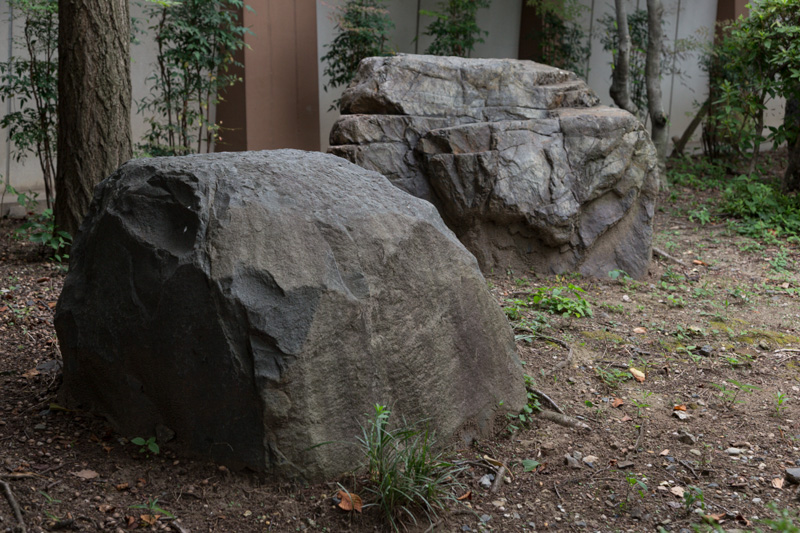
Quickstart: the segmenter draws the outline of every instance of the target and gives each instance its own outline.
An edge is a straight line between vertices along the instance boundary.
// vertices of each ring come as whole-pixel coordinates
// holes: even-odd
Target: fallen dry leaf
[[[108,504],[101,504],[98,506],[98,510],[103,513],[109,513],[114,511],[115,510],[115,506]]]
[[[675,411],[686,411],[687,409],[686,405],[677,405],[673,407],[674,412]]]
[[[621,398],[615,397],[612,403],[612,407],[614,408],[618,408],[623,405],[624,405],[624,401]]]
[[[630,367],[629,370],[632,375],[637,382],[644,382],[645,380],[645,376],[644,372],[632,367]]]
[[[722,522],[725,517],[725,513],[720,513],[718,514],[713,514],[703,515],[705,516],[703,518],[707,521],[711,523],[718,523]]]
[[[644,334],[647,332],[646,328],[642,327],[637,327],[633,329],[633,332],[636,334]]]
[[[630,416],[626,415],[620,420],[623,422],[631,421],[633,419]]]
[[[96,479],[99,475],[96,471],[85,469],[77,472],[71,472],[71,474],[81,479],[87,480]]]
[[[28,378],[30,378],[38,375],[41,373],[35,368],[33,368],[24,373],[23,372],[23,377]]]
[[[664,456],[668,455],[670,450],[668,449],[663,449],[659,454],[660,456]]]
[[[338,507],[345,511],[350,511],[354,510],[357,512],[361,513],[363,504],[361,497],[355,494],[340,490],[337,495],[340,500]]]
[[[158,515],[150,515],[144,514],[146,515],[140,515],[140,519],[145,523],[151,526],[155,525],[158,519]]]
[[[704,261],[698,260],[694,260],[691,262],[695,265],[709,266]]]
[[[773,478],[771,482],[772,486],[777,489],[782,489],[784,484],[784,479],[782,478]]]
[[[675,487],[670,488],[670,492],[675,495],[681,498],[684,496],[685,490],[684,488],[679,486],[675,486]]]
[[[473,492],[469,491],[457,498],[458,501],[471,500],[472,498],[472,493]]]
[[[8,306],[4,306],[0,307],[0,312],[4,312],[8,310]]]
[[[114,487],[119,491],[123,491],[129,489],[129,483],[120,483],[122,484],[118,484]]]

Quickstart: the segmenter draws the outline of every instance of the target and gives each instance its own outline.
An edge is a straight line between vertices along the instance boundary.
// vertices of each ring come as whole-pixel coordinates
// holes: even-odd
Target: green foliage
[[[781,392],[776,392],[774,396],[775,400],[775,404],[776,416],[780,417],[786,408],[784,404],[788,399],[787,395]]]
[[[564,316],[585,317],[593,315],[590,304],[580,295],[586,292],[581,288],[570,283],[565,287],[541,288],[530,297],[532,304],[546,311]]]
[[[701,509],[705,509],[704,494],[701,488],[691,485],[686,488],[683,495],[684,505],[687,513],[691,512],[698,502]]]
[[[709,73],[712,108],[706,127],[706,153],[713,157],[726,150],[739,155],[746,155],[764,139],[759,129],[768,98],[800,96],[800,11],[796,0],[759,0],[747,5],[751,13],[723,29],[721,38],[705,62]],[[785,127],[771,127],[767,138],[777,145],[788,139]]]
[[[526,374],[524,378],[527,391],[527,402],[520,413],[516,414],[509,413],[505,416],[510,420],[507,429],[510,433],[514,433],[522,426],[526,427],[530,424],[533,414],[542,410],[541,404],[539,398],[532,389],[535,385],[533,378]]]
[[[762,520],[762,523],[768,527],[767,531],[783,533],[800,533],[800,517],[797,512],[789,508],[780,509],[774,504],[769,504],[770,510],[778,516],[775,518]],[[758,533],[765,532],[760,528],[755,528]]]
[[[635,489],[641,498],[644,498],[648,490],[646,483],[642,480],[636,477],[636,475],[631,472],[626,472],[626,476],[625,478],[628,485],[626,493],[626,501],[629,492],[631,489]]]
[[[323,73],[328,79],[325,89],[348,85],[356,74],[360,61],[367,57],[392,55],[394,52],[387,46],[388,34],[394,25],[389,16],[389,11],[383,7],[385,0],[349,0],[342,6],[337,8],[334,18],[336,23],[337,35],[328,47],[328,51],[322,58],[322,62],[326,65]],[[337,108],[340,100],[336,100],[331,109]]]
[[[765,233],[769,233],[773,236],[800,236],[800,197],[783,195],[777,187],[755,178],[744,176],[740,176],[729,183],[723,194],[721,208],[722,212],[741,219],[739,223],[734,226],[738,232],[751,237],[760,238],[764,237]]]
[[[611,389],[616,389],[623,383],[633,378],[632,374],[628,371],[612,367],[603,368],[598,366],[594,369],[596,374],[607,387]]]
[[[533,6],[542,20],[542,27],[535,29],[535,36],[539,41],[541,48],[541,61],[546,64],[575,72],[578,76],[586,78],[589,72],[585,70],[590,50],[588,36],[581,25],[573,21],[589,8],[576,0],[557,1],[553,0],[528,0],[528,5]]]
[[[175,515],[164,509],[158,504],[158,497],[152,500],[148,500],[145,504],[136,504],[129,507],[131,509],[139,509],[148,511],[148,514],[153,515],[162,515],[174,519]]]
[[[750,394],[755,390],[760,390],[760,388],[756,386],[742,383],[736,380],[729,379],[727,381],[732,387],[722,384],[710,383],[711,386],[719,390],[719,397],[729,409],[738,403],[743,403],[743,400],[738,400],[738,395],[743,392],[746,394]]]
[[[244,5],[243,0],[182,0],[178,1],[152,1],[147,4],[144,15],[153,23],[149,28],[153,33],[157,46],[156,70],[147,78],[151,93],[139,102],[139,112],[150,111],[154,116],[147,118],[150,128],[138,148],[150,155],[179,155],[202,151],[204,145],[208,152],[214,142],[220,140],[221,125],[211,119],[211,110],[219,102],[225,89],[241,81],[240,77],[230,71],[231,67],[243,65],[235,60],[234,54],[245,47],[244,37],[249,30],[240,24],[237,13]]]
[[[487,31],[481,30],[477,23],[477,11],[482,8],[489,8],[492,0],[449,0],[438,3],[438,11],[421,10],[420,14],[435,18],[427,27],[425,34],[435,38],[425,52],[434,55],[469,57],[476,44],[484,42],[482,35],[488,35]]]
[[[68,259],[69,255],[65,253],[72,243],[72,237],[68,232],[60,230],[55,226],[54,217],[52,209],[45,209],[40,213],[36,213],[38,193],[30,195],[18,192],[10,185],[5,188],[8,192],[17,196],[17,202],[26,210],[26,220],[14,233],[15,238],[27,240],[41,245],[43,251],[55,260],[60,263]]]
[[[8,6],[13,10],[15,20],[23,20],[23,35],[14,42],[15,55],[6,62],[0,63],[0,98],[4,101],[16,97],[17,110],[7,114],[0,120],[0,127],[8,129],[8,134],[15,148],[14,157],[19,161],[32,151],[37,155],[43,175],[47,208],[51,208],[55,192],[54,185],[55,169],[58,81],[57,83],[58,0],[8,0]]]
[[[613,280],[618,280],[624,282],[632,279],[624,270],[616,269],[609,272],[609,277]]]
[[[152,436],[146,440],[142,437],[138,437],[131,439],[131,443],[141,447],[139,451],[140,453],[144,453],[148,451],[157,456],[160,452],[160,448],[156,441],[156,437]]]
[[[374,416],[363,429],[359,442],[367,461],[369,480],[366,490],[376,498],[376,502],[367,505],[378,505],[394,531],[399,531],[402,520],[408,519],[417,524],[417,513],[421,510],[431,523],[448,500],[456,501],[452,490],[461,486],[455,479],[462,468],[443,460],[441,453],[434,452],[435,440],[423,422],[409,425],[404,422],[397,429],[390,429],[390,408],[376,404]]]
[[[535,460],[530,459],[526,459],[522,461],[523,471],[525,472],[529,472],[534,470],[541,465],[541,463]]]

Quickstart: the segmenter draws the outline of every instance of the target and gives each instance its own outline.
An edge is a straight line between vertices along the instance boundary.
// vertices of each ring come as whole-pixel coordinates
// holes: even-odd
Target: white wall
[[[485,42],[477,44],[471,57],[490,58],[517,58],[522,0],[493,0],[491,8],[480,10],[477,17],[479,26],[489,32],[484,38]],[[393,48],[399,53],[423,53],[433,39],[423,34],[432,17],[417,16],[419,9],[434,11],[441,0],[389,0],[386,4],[395,26],[390,39]],[[317,18],[320,94],[320,136],[321,150],[326,151],[329,146],[329,132],[339,116],[338,111],[329,109],[335,99],[339,98],[345,87],[339,87],[325,91],[323,87],[328,81],[323,73],[325,66],[320,59],[328,52],[327,45],[331,43],[335,35],[335,24],[332,17],[335,7],[343,4],[345,0],[317,0]]]

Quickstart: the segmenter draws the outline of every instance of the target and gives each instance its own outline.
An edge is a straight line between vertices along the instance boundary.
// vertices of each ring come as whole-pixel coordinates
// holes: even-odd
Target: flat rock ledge
[[[426,420],[441,439],[472,439],[491,434],[506,412],[522,409],[526,395],[512,332],[471,255],[444,224],[433,206],[392,186],[384,177],[327,154],[283,150],[270,152],[228,153],[130,161],[97,187],[91,209],[76,238],[67,279],[56,309],[55,324],[64,360],[61,402],[105,416],[116,429],[128,437],[175,436],[173,441],[160,444],[236,467],[311,480],[328,479],[359,467],[363,459],[355,443],[375,403],[391,406],[397,419]]]
[[[483,272],[509,268],[551,273],[576,272],[601,277],[618,268],[637,278],[646,274],[651,256],[652,227],[658,180],[655,149],[646,130],[634,116],[622,110],[604,106],[588,86],[571,72],[528,61],[501,59],[471,59],[403,54],[391,57],[369,58],[361,62],[356,78],[341,98],[342,116],[332,128],[330,152],[386,176],[396,186],[435,205],[450,228],[478,260]]]

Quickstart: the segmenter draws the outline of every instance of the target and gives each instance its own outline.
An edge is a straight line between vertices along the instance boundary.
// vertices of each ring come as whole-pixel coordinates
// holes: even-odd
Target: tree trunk
[[[55,220],[57,227],[74,235],[87,212],[96,185],[132,156],[130,117],[131,105],[130,56],[129,50],[130,34],[129,0],[59,0],[59,27],[58,118],[58,159],[56,181]]]
[[[784,125],[787,135],[787,145],[789,153],[789,163],[783,178],[782,187],[784,192],[800,191],[800,96],[796,96],[787,99],[784,120]]]
[[[659,168],[661,176],[665,176],[665,165],[668,136],[667,129],[667,118],[663,109],[661,86],[661,52],[663,44],[663,33],[661,23],[663,15],[663,6],[661,0],[647,0],[648,18],[648,30],[649,34],[646,61],[646,83],[649,115],[651,119],[652,127],[651,136],[657,151]]]
[[[629,93],[630,50],[631,44],[627,20],[627,16],[624,4],[624,0],[615,0],[618,37],[618,51],[612,74],[612,84],[609,91],[611,97],[617,106],[637,116],[638,111],[631,101]]]
[[[794,145],[789,147],[789,163],[786,171],[783,177],[782,188],[784,192],[800,191],[800,135],[796,135]]]

